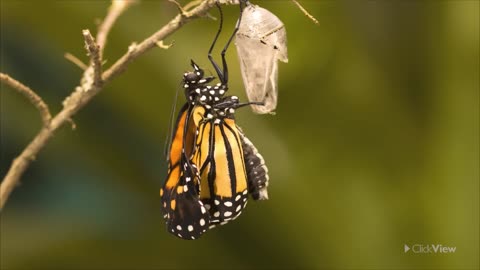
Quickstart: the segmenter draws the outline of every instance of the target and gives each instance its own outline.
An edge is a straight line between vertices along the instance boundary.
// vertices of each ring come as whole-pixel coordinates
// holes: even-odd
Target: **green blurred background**
[[[293,269],[479,269],[479,1],[300,1],[320,22],[319,26],[312,23],[289,0],[279,1],[254,1],[277,15],[287,26],[290,63],[280,64],[278,109],[276,116],[254,115],[248,108],[237,112],[238,123],[264,156],[270,171],[270,201],[251,202],[240,218],[224,227],[213,229],[197,241],[182,241],[167,233],[161,216],[158,192],[166,174],[164,144],[174,95],[191,58],[212,73],[206,54],[219,23],[205,18],[192,21],[164,42],[176,42],[169,50],[155,49],[137,60],[74,118],[78,128],[73,131],[66,125],[59,131],[23,176],[21,185],[15,189],[1,216],[1,269],[246,269],[250,268]],[[61,109],[61,102],[79,83],[81,70],[63,58],[67,51],[87,62],[81,32],[85,27],[94,30],[110,4],[105,1],[1,1],[1,70],[36,90],[45,99],[54,114]],[[165,1],[141,1],[122,16],[111,33],[105,53],[107,67],[123,54],[132,42],[140,42],[174,17],[177,11],[174,5]],[[40,129],[38,112],[17,93],[1,85],[1,153],[0,176],[4,176],[11,162]],[[438,244],[457,247],[455,254],[422,254],[404,253],[404,244]],[[245,100],[236,51],[233,46],[228,52],[231,74],[229,91]],[[220,44],[225,42],[237,18],[237,6],[225,6],[226,20]]]

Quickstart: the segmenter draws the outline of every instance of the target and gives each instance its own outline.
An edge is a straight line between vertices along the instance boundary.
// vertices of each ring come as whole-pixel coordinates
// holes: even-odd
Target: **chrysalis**
[[[241,68],[241,72],[249,101],[254,102],[264,102],[265,106],[252,106],[253,111],[260,114],[271,113],[275,110],[277,104],[278,86],[278,64],[277,60],[288,63],[286,30],[282,22],[273,14],[265,9],[255,5],[249,4],[243,11],[243,13],[238,32],[236,34],[236,45]]]

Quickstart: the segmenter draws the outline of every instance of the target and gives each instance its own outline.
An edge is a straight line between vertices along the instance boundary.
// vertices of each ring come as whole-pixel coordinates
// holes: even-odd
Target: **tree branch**
[[[7,85],[14,89],[25,97],[36,107],[40,114],[44,126],[48,126],[52,117],[51,116],[49,109],[47,105],[40,96],[39,96],[32,90],[18,81],[12,78],[8,75],[0,72],[0,80]]]
[[[113,0],[108,12],[105,18],[98,28],[98,32],[96,37],[98,46],[100,47],[99,52],[101,58],[103,58],[103,52],[106,45],[107,39],[108,34],[116,21],[121,14],[128,8],[133,4],[137,2],[136,0]]]
[[[80,68],[80,69],[85,70],[87,69],[87,65],[85,64],[79,59],[75,56],[67,52],[67,53],[64,54],[64,57],[71,62]]]
[[[92,37],[90,41],[91,34],[84,32],[84,35],[91,59],[90,64],[83,74],[80,84],[63,102],[63,109],[51,120],[50,125],[43,127],[35,137],[16,159],[14,159],[10,168],[0,186],[0,210],[3,208],[11,192],[18,183],[22,175],[40,151],[59,128],[64,124],[71,121],[71,117],[87,104],[94,96],[100,92],[105,85],[124,71],[130,63],[153,48],[157,47],[157,42],[161,41],[179,29],[185,24],[193,19],[203,16],[215,5],[216,0],[205,0],[193,9],[182,14],[179,14],[158,31],[143,41],[139,44],[133,44],[128,48],[127,52],[99,77],[97,72],[101,69],[102,57],[108,34],[117,18],[131,5],[132,1],[113,1],[103,22],[99,27],[97,38],[97,50],[94,45],[90,50],[90,45],[95,43]],[[223,4],[238,4],[238,0],[218,0]],[[98,59],[93,59],[97,56],[92,56],[98,49]]]
[[[88,29],[82,31],[85,41],[87,51],[90,58],[90,65],[85,72],[84,78],[88,79],[93,77],[93,84],[95,88],[100,88],[102,83],[102,72],[101,55],[100,48],[95,41],[89,30]],[[86,73],[93,73],[93,75],[89,74]],[[88,87],[87,90],[90,88],[92,87]],[[85,83],[88,84],[88,82]]]
[[[207,11],[215,5],[216,0],[206,0],[190,11],[184,13],[183,15],[179,14],[166,25],[158,31],[143,41],[139,44],[133,44],[129,47],[128,51],[107,70],[104,72],[103,77],[105,84],[125,70],[129,63],[156,46],[157,42],[164,39],[180,28],[185,24],[193,19],[206,15]],[[231,1],[225,0],[221,3],[231,3]]]

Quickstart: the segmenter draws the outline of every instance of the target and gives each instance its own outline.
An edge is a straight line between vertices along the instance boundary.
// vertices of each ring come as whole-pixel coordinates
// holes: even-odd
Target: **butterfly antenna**
[[[173,103],[170,114],[168,130],[164,146],[164,150],[165,156],[168,161],[169,158],[169,154],[172,142],[173,136],[173,131],[175,122],[174,120],[179,91],[180,87],[177,87],[177,90],[174,97]]]

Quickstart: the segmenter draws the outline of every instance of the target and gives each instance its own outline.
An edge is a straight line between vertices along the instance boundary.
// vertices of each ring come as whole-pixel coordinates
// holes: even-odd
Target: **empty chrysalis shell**
[[[261,114],[272,113],[275,109],[277,104],[278,86],[278,60],[284,62],[288,62],[286,30],[283,23],[272,13],[265,9],[255,5],[250,4],[244,9],[238,32],[236,34],[236,44],[244,84],[249,101],[264,102],[264,106],[252,105],[253,112]]]

